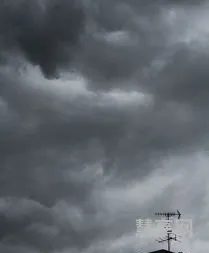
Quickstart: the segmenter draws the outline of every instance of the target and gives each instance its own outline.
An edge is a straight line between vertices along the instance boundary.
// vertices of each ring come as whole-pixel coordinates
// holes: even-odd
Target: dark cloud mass
[[[79,41],[79,36],[84,27],[85,15],[80,6],[79,1],[68,1],[64,0],[58,1],[30,1],[21,1],[15,3],[11,1],[3,1],[0,12],[1,20],[0,30],[2,43],[9,48],[14,47],[21,50],[24,55],[35,65],[39,65],[46,76],[50,76],[54,74],[59,67],[63,66],[72,60],[74,51]]]
[[[67,0],[9,0],[0,2],[0,252],[9,253],[36,253],[40,252],[53,253],[67,252],[96,253],[135,252],[135,219],[140,215],[149,219],[157,209],[178,209],[193,218],[196,232],[193,244],[196,253],[207,252],[208,236],[202,236],[207,229],[207,217],[209,208],[208,197],[208,136],[209,122],[208,118],[209,94],[208,16],[209,8],[207,1],[147,0],[85,0],[81,1]],[[153,250],[159,247],[150,241],[142,245],[142,253]],[[199,219],[197,211],[201,214]]]

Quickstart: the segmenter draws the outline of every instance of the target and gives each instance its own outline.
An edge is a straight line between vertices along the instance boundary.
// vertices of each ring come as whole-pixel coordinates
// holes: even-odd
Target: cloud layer
[[[208,15],[209,7],[206,1],[150,1],[120,0],[92,1],[50,0],[40,1],[21,0],[0,2],[0,215],[0,251],[7,253],[29,252],[33,253],[42,252],[58,253],[63,252],[87,253],[100,252],[136,252],[137,241],[135,218],[153,218],[153,212],[181,209],[184,218],[193,219],[194,240],[189,242],[184,241],[179,245],[173,245],[178,251],[203,253],[207,252],[208,238],[205,232],[208,228],[208,161],[208,69]],[[140,241],[141,252],[146,252],[160,248],[151,237]]]

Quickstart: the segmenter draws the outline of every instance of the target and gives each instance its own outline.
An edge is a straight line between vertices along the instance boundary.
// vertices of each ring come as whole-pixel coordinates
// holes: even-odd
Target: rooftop
[[[174,253],[174,252],[163,249],[159,249],[161,250],[158,250],[150,252],[148,253]]]

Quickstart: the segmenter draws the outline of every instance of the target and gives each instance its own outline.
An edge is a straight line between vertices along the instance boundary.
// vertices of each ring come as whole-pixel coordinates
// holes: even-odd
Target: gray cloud
[[[46,76],[50,76],[56,74],[57,68],[68,63],[68,61],[72,60],[74,52],[79,41],[79,35],[84,27],[85,15],[80,6],[79,1],[67,1],[21,1],[13,3],[12,1],[2,2],[1,5],[1,18],[0,22],[1,42],[2,46],[7,49],[14,49],[21,50],[28,60],[34,64],[39,65]]]
[[[208,67],[208,4],[200,0],[198,5],[193,1],[140,1],[83,1],[75,8],[75,1],[23,1],[2,3],[0,18],[0,52],[1,56],[0,77],[0,223],[0,252],[84,252],[133,252],[135,245],[135,218],[151,218],[155,211],[180,209],[184,215],[194,220],[195,239],[192,245],[196,252],[204,252],[208,238],[202,235],[207,228],[208,199],[207,174],[208,125]],[[141,245],[143,251],[153,250],[158,247],[151,238],[147,238]]]

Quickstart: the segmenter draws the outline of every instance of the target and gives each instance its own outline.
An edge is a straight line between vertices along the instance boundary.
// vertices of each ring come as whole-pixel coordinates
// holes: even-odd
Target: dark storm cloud
[[[28,213],[23,214],[23,220],[26,219],[26,225],[18,214],[15,222],[9,217],[6,224],[7,228],[2,230],[3,245],[21,244],[20,246],[51,251],[68,247],[84,247],[97,236],[97,224],[94,224],[94,215],[96,211],[90,198],[94,179],[93,175],[97,170],[97,165],[94,171],[87,169],[98,163],[98,167],[105,160],[104,149],[97,139],[106,142],[109,146],[122,131],[120,127],[127,115],[123,116],[120,110],[98,108],[93,105],[101,102],[97,99],[93,99],[85,95],[75,99],[70,94],[67,101],[50,92],[50,85],[48,91],[40,90],[30,85],[30,81],[24,79],[28,72],[23,72],[23,78],[19,77],[17,72],[2,70],[1,77],[2,82],[1,111],[2,120],[1,129],[1,186],[0,193],[3,199],[7,196],[13,196],[17,198],[23,198],[31,204],[30,199],[39,203],[50,212],[57,202],[64,200],[70,203],[63,207],[64,211],[69,205],[69,210],[74,206],[82,211],[81,218],[89,219],[94,225],[93,231],[86,231],[84,222],[81,223],[85,230],[83,233],[76,230],[73,225],[76,221],[77,214],[69,214],[72,220],[55,225],[57,218],[59,221],[59,214],[48,226],[55,226],[55,230],[62,230],[54,237],[50,237],[50,233],[42,235],[46,220],[37,221],[33,212],[28,220]],[[45,79],[39,79],[36,84],[39,85]],[[14,199],[10,199],[12,203],[16,206]],[[24,204],[20,203],[20,208],[24,208]],[[58,205],[58,210],[63,208]]]
[[[141,68],[147,65],[152,57],[162,49],[163,38],[159,32],[165,29],[159,24],[158,11],[160,11],[160,6],[156,4],[153,6],[140,4],[135,1],[129,3],[121,1],[100,1],[94,4],[97,6],[92,10],[92,18],[94,25],[93,34],[90,28],[90,33],[83,41],[83,51],[81,51],[81,68],[86,75],[91,79],[96,79],[96,83],[100,81],[108,81],[103,85],[109,87],[109,81],[121,80],[125,78],[129,78],[140,68]],[[155,43],[152,43],[153,38],[155,38]],[[155,11],[153,14],[152,12],[153,7]]]
[[[79,37],[85,25],[85,15],[80,5],[80,1],[68,1],[64,0],[58,1],[27,1],[21,1],[17,2],[7,1],[2,1],[0,8],[0,22],[1,46],[5,49],[9,49],[13,48],[21,51],[32,64],[39,65],[46,76],[54,75],[59,67],[71,62],[74,52],[79,41]]]
[[[172,61],[169,62],[163,70],[155,79],[156,85],[155,94],[160,96],[168,100],[174,100],[180,103],[186,103],[198,109],[198,107],[203,107],[207,106],[208,102],[209,87],[207,84],[209,77],[208,70],[208,66],[209,60],[208,55],[201,52],[194,52],[191,50],[184,50],[184,48],[172,56]]]
[[[68,203],[60,201],[55,204],[50,208],[43,205],[30,199],[18,198],[0,198],[1,206],[0,214],[1,228],[0,233],[2,245],[12,245],[16,244],[22,246],[26,246],[37,250],[41,249],[50,252],[54,250],[61,250],[66,247],[84,247],[91,238],[91,234],[86,232],[82,227],[79,229],[73,224],[76,224],[76,211],[78,214],[79,208],[77,208],[73,213],[73,202]],[[70,216],[71,222],[66,215],[66,214]],[[68,208],[67,214],[65,208]]]
[[[187,30],[187,21],[196,20],[203,9],[194,5],[192,1],[137,1],[110,1],[86,1],[83,8],[74,9],[75,1],[48,1],[41,3],[35,1],[5,2],[0,10],[1,53],[8,61],[1,61],[2,67],[0,73],[0,166],[0,235],[1,241],[0,250],[7,252],[39,251],[54,252],[68,249],[73,251],[95,252],[90,246],[111,237],[113,241],[122,234],[135,229],[133,222],[140,206],[147,212],[152,203],[145,205],[146,198],[141,200],[140,204],[134,205],[132,197],[136,199],[150,193],[146,187],[134,187],[130,185],[138,181],[147,183],[146,179],[165,158],[174,155],[185,155],[192,149],[197,149],[206,140],[209,123],[206,117],[208,101],[207,72],[208,56],[197,50],[197,44],[192,46],[181,37]],[[74,67],[89,80],[84,79],[85,87],[80,84],[84,81],[69,80],[65,82],[60,78],[56,80],[45,79],[38,70],[27,66],[28,62],[39,66],[47,77],[57,72]],[[172,9],[177,12],[177,19],[169,23],[169,16]],[[143,92],[149,99],[147,105],[139,93],[132,92]],[[154,187],[158,184],[154,180],[147,184]],[[159,180],[159,192],[162,186],[164,178]],[[155,187],[150,195],[155,194]],[[19,52],[21,60],[17,60]],[[161,196],[156,196],[158,202]],[[25,70],[21,69],[25,63]]]
[[[188,70],[192,63],[196,69],[197,58],[201,59],[200,55],[191,61],[190,57],[194,54],[193,49],[183,40],[184,35],[186,39],[188,29],[190,33],[202,28],[193,26],[196,19],[201,20],[201,12],[204,1],[195,4],[193,1],[149,1],[145,3],[142,1],[132,1],[127,3],[126,1],[99,1],[92,10],[93,22],[95,26],[93,30],[90,29],[90,33],[83,42],[80,64],[83,72],[90,80],[93,80],[92,85],[93,88],[109,90],[115,87],[121,87],[126,89],[137,88],[134,82],[129,82],[129,86],[125,85],[123,79],[128,80],[136,78],[139,83],[138,87],[145,85],[145,89],[151,86],[152,92],[159,91],[158,86],[155,82],[163,82],[163,87],[169,90],[169,86],[168,81],[171,77],[173,81],[176,74],[182,77],[186,75],[183,69],[187,66]],[[148,78],[146,77],[145,72],[156,61],[162,61],[163,56],[170,55],[166,60],[170,61],[163,70],[159,77],[157,74]],[[164,78],[167,76],[168,80],[161,80],[160,78]],[[166,74],[167,68],[170,69],[168,74]],[[173,75],[170,71],[177,71]],[[178,37],[182,37],[182,39],[178,41]],[[184,83],[189,83],[185,80]],[[196,43],[195,41],[190,43]]]

